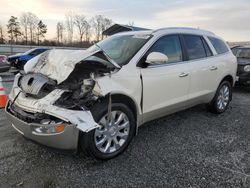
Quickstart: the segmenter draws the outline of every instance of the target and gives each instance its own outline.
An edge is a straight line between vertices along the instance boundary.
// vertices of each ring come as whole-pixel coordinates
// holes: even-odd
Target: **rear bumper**
[[[39,143],[53,148],[67,150],[76,150],[78,146],[79,130],[73,125],[67,125],[64,130],[63,132],[54,134],[37,134],[37,133],[33,131],[34,127],[38,127],[45,126],[45,125],[34,123],[28,123],[14,116],[8,109],[8,105],[7,104],[6,110],[6,114],[8,119],[11,123],[14,129],[26,137]]]

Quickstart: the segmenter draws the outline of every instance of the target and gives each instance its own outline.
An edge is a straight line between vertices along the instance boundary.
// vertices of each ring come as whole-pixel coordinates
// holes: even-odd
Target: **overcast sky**
[[[127,24],[133,21],[135,26],[150,28],[154,29],[163,27],[178,26],[198,27],[212,31],[219,35],[228,41],[250,41],[250,0],[167,0],[104,0],[23,0],[0,0],[1,9],[0,12],[0,23],[5,25],[11,15],[19,17],[22,12],[33,12],[48,25],[48,31],[47,38],[55,38],[56,22],[65,20],[65,13],[72,11],[79,14],[83,14],[90,18],[98,13],[112,19],[115,23]]]

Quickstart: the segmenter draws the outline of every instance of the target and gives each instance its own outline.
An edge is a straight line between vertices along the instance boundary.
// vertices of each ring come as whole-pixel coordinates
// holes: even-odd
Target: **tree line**
[[[112,20],[102,15],[97,15],[89,19],[85,15],[81,14],[76,14],[73,12],[68,12],[65,16],[65,20],[57,23],[55,27],[56,29],[55,37],[52,39],[47,39],[46,34],[48,31],[48,27],[38,16],[33,13],[29,12],[23,12],[20,17],[11,16],[6,26],[0,24],[0,44],[13,44],[36,45],[50,45],[67,46],[88,47],[91,43],[99,41],[103,39],[102,32],[108,28],[113,24]]]

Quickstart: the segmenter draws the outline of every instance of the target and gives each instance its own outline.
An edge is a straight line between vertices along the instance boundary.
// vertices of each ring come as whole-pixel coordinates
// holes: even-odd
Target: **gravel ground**
[[[192,108],[149,123],[139,129],[139,133],[125,152],[117,158],[104,162],[95,160],[86,156],[81,152],[77,154],[62,153],[36,144],[26,139],[15,131],[5,117],[3,110],[0,110],[0,187],[95,187],[184,187],[250,187],[250,95],[250,91],[241,88],[237,88],[234,93],[233,100],[227,112],[221,115],[215,115],[207,112],[203,105]],[[12,82],[4,82],[5,86],[10,89]],[[4,80],[10,80],[12,76],[4,75]]]

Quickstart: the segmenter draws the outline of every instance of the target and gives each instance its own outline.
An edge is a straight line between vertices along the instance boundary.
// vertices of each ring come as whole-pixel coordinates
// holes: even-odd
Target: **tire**
[[[108,121],[105,117],[108,113],[108,103],[103,102],[96,105],[91,111],[94,118],[96,122],[103,126],[102,128],[98,128],[87,133],[84,133],[80,138],[80,145],[83,150],[88,154],[98,159],[107,160],[115,157],[124,152],[128,146],[132,139],[135,134],[136,124],[135,118],[131,110],[127,105],[120,103],[113,103],[111,111],[113,116],[115,117],[114,119],[118,121],[116,118],[122,114],[123,114],[124,120],[121,121],[119,125],[111,125],[111,123],[105,127],[103,124],[106,124],[103,122]],[[122,125],[126,125],[127,127],[122,130],[118,130],[122,128]],[[109,141],[110,143],[109,149],[105,150]],[[105,143],[103,140],[106,138]],[[127,120],[129,122],[127,126]],[[120,134],[123,137],[119,137]],[[112,142],[110,140],[113,138]],[[103,144],[96,144],[101,143]],[[116,140],[116,145],[115,143]]]
[[[216,114],[220,114],[226,111],[228,107],[232,97],[232,86],[230,82],[226,80],[222,82],[221,83],[219,86],[213,99],[208,106],[209,111]]]

